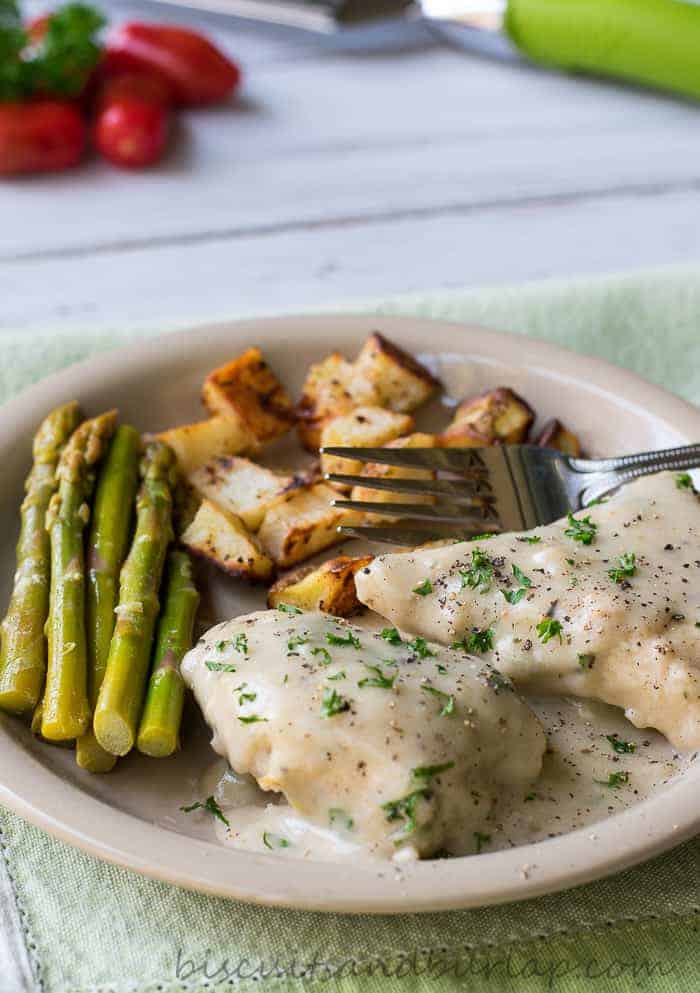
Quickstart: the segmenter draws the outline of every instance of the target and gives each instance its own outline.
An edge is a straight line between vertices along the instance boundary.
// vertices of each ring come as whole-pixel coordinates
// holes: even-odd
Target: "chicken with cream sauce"
[[[588,698],[621,707],[634,726],[657,728],[680,751],[700,750],[700,502],[686,474],[663,473],[628,484],[607,501],[525,534],[502,534],[446,546],[381,556],[355,576],[360,600],[403,630],[480,656],[508,675],[522,691]]]
[[[403,640],[395,630],[369,631],[321,613],[305,613],[283,605],[281,609],[256,612],[213,627],[182,661],[182,672],[214,733],[212,745],[240,775],[250,774],[263,790],[283,793],[296,817],[361,845],[372,855],[401,858],[471,852],[504,790],[527,790],[540,773],[546,740],[539,720],[514,691],[511,683],[482,659],[416,638]]]

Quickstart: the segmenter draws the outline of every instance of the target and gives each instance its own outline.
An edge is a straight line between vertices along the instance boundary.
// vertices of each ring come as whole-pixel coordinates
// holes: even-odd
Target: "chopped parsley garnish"
[[[510,605],[516,605],[527,594],[527,590],[525,587],[521,587],[513,590],[511,589],[501,589],[501,592],[506,600]]]
[[[253,702],[257,697],[257,692],[249,692],[247,693],[241,693],[238,699],[239,705],[242,706],[247,702]]]
[[[608,498],[604,496],[603,496],[590,500],[586,505],[586,509],[595,506],[603,504],[607,502]]]
[[[230,828],[230,822],[223,813],[218,803],[213,795],[209,795],[204,802],[197,801],[189,805],[181,806],[180,810],[186,813],[199,809],[205,810],[224,824],[228,828]]]
[[[381,809],[387,812],[387,821],[404,820],[405,822],[399,841],[413,833],[417,829],[416,810],[418,804],[421,799],[427,799],[429,791],[424,787],[416,790],[397,800],[389,801],[381,805]]]
[[[538,795],[534,792],[529,792],[531,793],[526,794],[524,798],[525,803],[526,802],[531,802],[536,800]]]
[[[519,541],[530,544],[535,544],[541,542],[541,537],[536,535],[524,536],[519,536],[515,539]]]
[[[243,654],[248,654],[248,643],[247,636],[245,633],[241,633],[236,635],[233,641],[233,649]]]
[[[483,533],[481,534],[475,535],[468,538],[469,541],[471,542],[483,540],[487,540],[498,536],[494,533]]]
[[[271,850],[275,848],[286,848],[291,847],[290,841],[282,836],[273,834],[266,831],[263,834],[263,842],[266,847]]]
[[[232,673],[237,671],[235,665],[208,660],[205,663],[206,668],[211,671]]]
[[[471,567],[467,570],[460,570],[461,584],[461,588],[465,588],[478,589],[479,593],[484,593],[488,591],[493,580],[494,574],[494,569],[490,559],[481,549],[477,548],[471,552]]]
[[[225,640],[221,640],[215,644],[216,650],[220,652],[224,651],[227,646],[230,642]]]
[[[437,697],[443,704],[440,712],[440,716],[452,716],[455,711],[455,704],[454,697],[428,684],[421,684],[421,689]]]
[[[418,595],[423,596],[430,595],[433,591],[433,587],[432,583],[429,578],[425,578],[417,587],[413,588],[412,592]]]
[[[315,647],[311,650],[311,654],[315,656],[321,656],[321,659],[319,661],[321,665],[325,666],[331,664],[333,660],[331,655],[325,647]]]
[[[327,677],[328,680],[334,681],[338,681],[346,678],[346,674],[345,670],[340,670],[334,674]]]
[[[421,659],[434,656],[436,654],[430,649],[429,649],[427,641],[419,636],[412,641],[407,643],[407,646],[411,651],[415,655]]]
[[[677,473],[675,480],[677,489],[692,489],[692,480],[691,476],[687,473]]]
[[[342,647],[343,646],[352,647],[357,650],[361,647],[359,638],[349,631],[346,637],[332,633],[326,633],[326,640],[330,645]]]
[[[298,615],[304,612],[297,606],[284,603],[277,603],[277,609],[287,614],[292,615]]]
[[[636,744],[633,742],[629,742],[619,738],[617,735],[611,734],[606,736],[606,738],[610,744],[614,752],[618,754],[633,754],[636,750]]]
[[[259,722],[267,722],[269,719],[255,715],[250,715],[248,716],[238,716],[239,722],[246,724],[251,724]]]
[[[400,634],[396,628],[384,628],[381,633],[381,638],[388,642],[390,644],[396,646],[403,644]]]
[[[360,688],[370,687],[386,689],[392,689],[396,677],[396,673],[390,677],[385,675],[379,666],[364,663],[365,667],[371,671],[375,675],[366,677],[357,682]]]
[[[523,573],[523,572],[514,562],[512,565],[512,571],[515,578],[521,586],[529,589],[532,585],[531,579]]]
[[[308,643],[308,637],[301,635],[295,635],[288,639],[287,646],[287,653],[294,653],[297,648],[302,645]]]
[[[447,674],[448,670],[447,671],[447,667],[440,663],[436,663],[436,666],[438,673],[443,674]]]
[[[636,554],[631,552],[621,554],[618,559],[619,567],[608,570],[608,574],[615,583],[623,583],[626,578],[634,576],[636,569]]]
[[[539,623],[536,628],[537,633],[542,643],[545,644],[550,641],[553,637],[559,637],[560,643],[562,640],[562,626],[560,621],[550,618],[545,618]]]
[[[564,534],[573,540],[579,542],[584,545],[591,545],[595,538],[597,531],[597,525],[591,521],[590,515],[577,520],[570,511],[567,516],[569,527],[565,530]]]
[[[629,780],[629,772],[625,771],[617,771],[609,774],[608,779],[604,781],[600,780],[595,780],[596,783],[611,788],[619,788],[620,786],[628,784]]]
[[[513,684],[496,669],[488,674],[486,681],[489,686],[497,693],[501,690],[513,691]]]
[[[475,840],[476,848],[476,853],[479,854],[482,850],[483,845],[489,843],[491,840],[491,835],[482,833],[476,830],[473,834]]]
[[[583,669],[592,669],[595,661],[595,655],[591,653],[577,653],[577,659],[578,665]]]
[[[350,709],[350,705],[349,701],[336,692],[335,689],[327,689],[324,693],[321,706],[321,718],[329,718]]]
[[[494,646],[494,630],[491,628],[481,630],[475,629],[467,635],[460,641],[453,641],[452,648],[458,650],[462,650],[466,652],[480,654],[492,650]]]
[[[454,761],[447,761],[447,762],[439,764],[415,767],[411,770],[412,778],[428,780],[437,775],[454,767]]]
[[[347,830],[352,830],[354,827],[354,820],[346,811],[341,808],[330,808],[328,812],[329,818],[329,822],[332,826],[338,822]]]

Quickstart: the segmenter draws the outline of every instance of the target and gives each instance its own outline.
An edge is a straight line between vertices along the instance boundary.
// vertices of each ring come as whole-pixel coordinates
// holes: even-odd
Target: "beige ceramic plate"
[[[107,777],[92,777],[76,769],[71,751],[36,743],[19,722],[4,718],[0,724],[0,801],[52,834],[99,857],[151,876],[198,890],[261,903],[348,912],[410,912],[465,907],[525,898],[593,879],[654,855],[700,830],[700,764],[653,797],[590,828],[521,848],[459,859],[430,861],[397,871],[357,865],[349,872],[330,863],[285,861],[277,857],[225,849],[217,844],[209,827],[178,816],[178,806],[196,794],[198,777],[212,758],[207,734],[196,714],[189,713],[185,746],[179,756],[159,762],[132,755]],[[201,416],[197,396],[204,373],[249,345],[260,345],[289,388],[297,391],[307,365],[334,348],[352,354],[370,330],[379,329],[410,351],[433,357],[439,370],[456,393],[508,383],[534,404],[541,418],[562,414],[594,453],[619,453],[699,440],[700,411],[621,370],[544,343],[475,328],[412,319],[326,316],[252,321],[194,329],[92,359],[45,380],[5,407],[0,422],[0,463],[3,467],[0,519],[15,522],[35,425],[49,408],[76,396],[90,413],[116,405],[126,420],[145,430],[158,429]],[[223,618],[261,605],[261,596],[227,581],[217,581],[208,608]],[[5,602],[12,574],[15,528],[4,528],[0,546],[0,602]]]

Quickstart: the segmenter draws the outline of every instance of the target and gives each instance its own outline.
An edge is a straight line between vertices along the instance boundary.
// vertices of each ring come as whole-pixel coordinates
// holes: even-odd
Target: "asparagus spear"
[[[52,741],[61,741],[75,738],[84,733],[89,724],[90,710],[87,693],[87,660],[85,622],[85,581],[83,535],[89,516],[89,500],[94,485],[96,465],[102,457],[116,426],[116,411],[110,411],[82,424],[75,430],[60,456],[57,472],[59,481],[58,490],[51,498],[46,518],[51,544],[51,582],[48,627],[48,662],[41,729],[42,737]]]
[[[194,621],[199,602],[199,595],[193,580],[191,559],[184,550],[172,550],[168,556],[164,604],[158,623],[153,665],[137,741],[139,751],[153,757],[168,757],[179,747],[179,732],[184,700],[184,683],[179,670],[179,663],[192,644]]]
[[[96,705],[93,724],[97,740],[104,749],[115,755],[126,755],[133,745],[142,706],[154,628],[159,606],[158,593],[168,546],[172,538],[172,492],[176,471],[175,455],[166,444],[156,441],[149,444],[141,464],[142,483],[137,500],[137,516],[136,529],[129,553],[121,572],[119,605],[116,609],[117,618],[111,642],[106,670]]]
[[[117,430],[98,478],[95,494],[87,552],[86,626],[88,660],[88,693],[91,709],[95,707],[106,667],[114,624],[114,610],[118,601],[119,573],[127,552],[134,502],[138,483],[141,442],[139,433],[132,426],[122,425]],[[76,742],[76,759],[79,766],[93,772],[109,772],[113,767],[117,758],[100,747],[91,728]]]
[[[45,528],[46,509],[57,484],[56,470],[60,452],[81,419],[79,405],[74,401],[52,411],[40,425],[33,442],[33,466],[25,484],[26,495],[21,508],[21,527],[16,556],[17,566],[12,594],[7,613],[2,623],[2,649],[0,653],[0,708],[14,713],[25,714],[34,710],[42,692],[46,669],[46,643],[44,629],[49,607],[50,567],[50,540]]]

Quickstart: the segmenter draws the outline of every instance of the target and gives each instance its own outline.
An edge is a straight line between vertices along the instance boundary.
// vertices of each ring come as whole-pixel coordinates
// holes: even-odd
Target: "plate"
[[[174,758],[156,761],[132,754],[106,777],[91,776],[76,768],[71,751],[38,743],[19,721],[3,716],[0,725],[0,802],[53,835],[93,855],[144,874],[199,891],[258,903],[328,911],[386,913],[446,910],[528,898],[592,880],[655,855],[700,830],[700,763],[655,795],[604,821],[553,839],[500,852],[420,863],[400,869],[354,864],[351,872],[327,862],[286,861],[272,855],[236,851],[218,845],[209,826],[177,817],[178,807],[196,792],[199,777],[213,757],[204,725],[195,713],[189,713],[185,748]],[[259,345],[290,390],[298,391],[307,365],[335,348],[352,356],[369,332],[376,329],[434,365],[455,396],[505,383],[527,396],[542,418],[559,414],[579,433],[586,448],[597,454],[615,454],[696,441],[700,436],[700,411],[628,372],[540,341],[474,327],[403,318],[320,316],[247,321],[194,328],[90,359],[39,383],[5,406],[0,421],[0,463],[4,466],[0,510],[4,521],[16,521],[33,431],[49,408],[76,397],[90,414],[116,405],[124,420],[151,431],[202,417],[198,392],[205,372],[250,345]],[[261,606],[261,594],[221,578],[209,607],[223,618]],[[0,543],[0,596],[5,603],[14,569],[15,527],[5,530]]]

